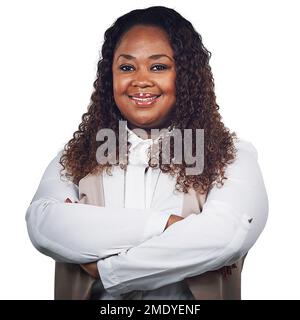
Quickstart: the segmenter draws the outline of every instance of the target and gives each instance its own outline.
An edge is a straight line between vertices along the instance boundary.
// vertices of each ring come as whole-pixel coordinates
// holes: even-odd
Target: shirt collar
[[[150,137],[150,139],[143,139],[140,137],[133,131],[128,128],[126,124],[126,128],[128,132],[128,140],[131,144],[131,149],[133,149],[138,145],[142,144],[143,145],[150,145],[154,142],[153,141]]]
[[[143,139],[131,130],[126,125],[126,129],[128,133],[128,140],[131,144],[129,155],[129,164],[133,164],[147,166],[149,158],[148,154],[148,150],[149,146],[150,146],[161,138],[166,135],[166,133],[162,131],[156,139]],[[168,129],[167,134],[170,133],[172,131],[170,126]]]

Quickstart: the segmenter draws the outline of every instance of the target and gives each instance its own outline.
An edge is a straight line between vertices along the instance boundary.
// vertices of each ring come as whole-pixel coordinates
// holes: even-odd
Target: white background
[[[38,252],[32,245],[27,234],[25,214],[44,170],[59,149],[70,139],[89,103],[104,32],[119,16],[133,9],[162,4],[174,8],[191,22],[203,38],[204,44],[212,53],[211,63],[216,85],[216,95],[225,124],[242,138],[252,142],[257,149],[270,203],[269,219],[265,230],[247,256],[243,270],[242,299],[299,299],[299,261],[300,228],[299,191],[299,82],[300,66],[298,1],[211,1],[93,1],[89,0],[73,1],[10,1],[0,1],[0,48],[1,164],[1,176],[0,269],[0,299],[53,299],[54,281],[54,261]]]

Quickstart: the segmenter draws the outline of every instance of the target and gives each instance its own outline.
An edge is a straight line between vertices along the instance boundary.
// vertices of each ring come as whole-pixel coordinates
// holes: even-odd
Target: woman
[[[38,250],[56,260],[56,299],[240,299],[240,274],[244,258],[264,228],[268,210],[267,196],[257,160],[257,153],[252,144],[238,139],[222,123],[215,97],[213,78],[209,64],[210,53],[204,47],[200,36],[189,22],[175,11],[164,7],[152,7],[145,9],[135,10],[119,18],[106,32],[89,111],[83,115],[81,124],[63,150],[48,166],[26,215],[28,230],[31,241]],[[163,146],[166,132],[170,135],[176,130],[184,134],[186,129],[192,130],[192,150],[197,152],[196,129],[204,129],[204,165],[201,174],[187,174],[188,163],[184,160],[180,163],[175,163],[175,141],[171,142],[170,155],[171,163],[163,163],[164,152],[159,148],[158,163],[153,165],[151,155],[146,153],[150,146]],[[125,147],[120,138],[120,121],[126,121],[128,161],[123,162],[120,150]],[[104,141],[102,131],[116,133],[115,140]],[[165,129],[164,133],[151,137],[151,129]],[[61,173],[67,178],[68,182],[60,180]],[[223,284],[224,276],[233,280]],[[147,136],[138,133],[138,129],[143,129]]]

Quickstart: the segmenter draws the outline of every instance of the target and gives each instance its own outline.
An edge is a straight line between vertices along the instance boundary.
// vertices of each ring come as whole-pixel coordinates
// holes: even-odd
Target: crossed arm
[[[250,143],[242,142],[238,145],[237,160],[226,169],[227,180],[222,188],[215,187],[210,192],[200,215],[192,214],[181,221],[173,224],[164,230],[171,215],[152,210],[113,209],[81,204],[63,203],[67,196],[74,201],[78,200],[78,192],[75,186],[71,184],[67,185],[59,179],[58,155],[46,170],[39,187],[26,214],[26,219],[30,238],[37,249],[55,260],[81,264],[89,267],[92,262],[97,262],[97,268],[104,286],[111,294],[120,294],[134,290],[149,290],[212,270],[216,270],[223,266],[232,264],[247,252],[254,244],[265,225],[268,211],[268,201],[262,177],[257,161],[256,149]]]
[[[80,265],[88,274],[96,279],[98,279],[100,278],[98,269],[97,264],[97,262],[91,262],[93,263],[81,264]],[[184,219],[183,217],[175,215],[170,215],[170,216],[164,229],[164,230],[166,229],[174,223],[183,219]],[[68,197],[65,201],[65,203],[72,203],[72,202]],[[226,274],[225,275],[226,277]]]

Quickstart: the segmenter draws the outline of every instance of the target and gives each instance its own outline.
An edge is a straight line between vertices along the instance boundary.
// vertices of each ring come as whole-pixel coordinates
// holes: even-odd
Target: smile
[[[132,96],[127,96],[132,100],[138,105],[143,105],[147,106],[152,104],[157,101],[157,99],[162,95],[159,95],[155,96],[144,98]]]

